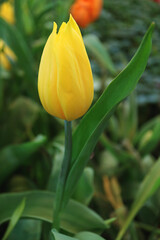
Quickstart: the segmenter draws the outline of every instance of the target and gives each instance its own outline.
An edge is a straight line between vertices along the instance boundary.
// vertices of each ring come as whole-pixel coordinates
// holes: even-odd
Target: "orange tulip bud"
[[[70,11],[77,23],[80,27],[86,27],[92,22],[96,20],[99,16],[102,8],[103,2],[103,0],[77,0],[72,6]]]
[[[102,0],[92,0],[90,1],[91,3],[91,11],[92,21],[96,20],[99,16],[102,8],[103,2]]]

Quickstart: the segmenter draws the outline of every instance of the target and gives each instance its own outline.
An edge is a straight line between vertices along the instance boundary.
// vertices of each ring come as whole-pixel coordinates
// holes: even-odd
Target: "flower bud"
[[[5,44],[3,40],[0,39],[0,66],[2,65],[5,69],[9,70],[11,66],[8,58],[9,58],[14,61],[15,59],[16,61],[16,57],[12,50]]]
[[[70,11],[75,20],[79,26],[84,28],[88,26],[91,22],[95,21],[99,16],[102,8],[103,2],[103,0],[78,0],[71,6],[71,10]]]
[[[38,90],[41,102],[46,111],[50,114],[56,117],[70,121],[78,118],[85,114],[92,102],[93,98],[93,80],[91,68],[80,31],[74,19],[70,15],[70,19],[68,23],[63,23],[60,28],[59,32],[57,34],[57,26],[55,22],[53,31],[49,37],[45,46],[43,52],[41,59],[39,70],[38,81]]]
[[[11,3],[9,2],[5,2],[1,4],[0,7],[0,17],[1,17],[7,21],[8,23],[13,24],[14,24],[15,20],[14,13],[14,9]]]
[[[1,38],[0,40],[0,65],[1,65],[6,69],[10,69],[10,63],[8,59],[9,58],[13,60],[17,59],[13,52],[5,43]],[[11,24],[13,24],[15,21],[14,13],[14,9],[11,3],[9,2],[5,2],[0,5],[0,17],[1,17],[7,22]]]

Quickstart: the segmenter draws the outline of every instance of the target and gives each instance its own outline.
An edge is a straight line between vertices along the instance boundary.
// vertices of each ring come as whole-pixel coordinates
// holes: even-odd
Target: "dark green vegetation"
[[[129,97],[119,104],[108,122],[108,118],[114,110],[114,106],[129,94],[134,87],[145,67],[151,46],[151,31],[147,36],[138,53],[128,67],[110,86],[101,99],[79,124],[79,120],[73,123],[73,131],[78,127],[73,136],[73,150],[72,169],[66,183],[66,200],[72,195],[77,202],[70,201],[62,216],[62,234],[74,236],[75,239],[98,240],[103,239],[96,235],[102,233],[103,238],[109,240],[119,240],[129,226],[128,230],[122,239],[145,240],[158,240],[160,236],[160,192],[158,188],[160,184],[160,118],[159,114],[160,86],[160,5],[148,0],[104,1],[104,8],[99,20],[82,31],[91,61],[95,83],[95,102],[108,84],[127,64],[136,52],[141,41],[151,22],[155,21],[156,25],[153,36],[153,46],[146,70],[139,82],[135,91]],[[55,195],[49,191],[55,192],[57,181],[57,177],[63,157],[64,143],[64,129],[63,122],[48,115],[43,109],[39,101],[37,90],[37,75],[39,62],[43,47],[52,29],[53,20],[61,22],[67,14],[60,14],[63,8],[67,10],[70,1],[66,1],[66,6],[61,6],[57,1],[41,0],[15,0],[16,26],[9,25],[0,17],[0,37],[7,43],[17,56],[17,62],[11,62],[12,66],[9,72],[0,67],[0,189],[0,224],[0,239],[5,234],[8,225],[5,221],[12,217],[12,224],[16,223],[20,216],[36,218],[21,219],[9,236],[8,240],[49,240],[50,223],[52,219],[52,201]],[[72,238],[53,232],[55,240],[71,240]],[[78,174],[83,176],[76,187],[75,184],[78,180]],[[89,164],[81,173],[90,155]],[[91,233],[78,233],[83,231]]]

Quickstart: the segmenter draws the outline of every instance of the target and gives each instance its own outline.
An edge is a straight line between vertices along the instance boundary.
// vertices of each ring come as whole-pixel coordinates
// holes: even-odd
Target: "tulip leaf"
[[[75,237],[79,240],[87,240],[85,239],[90,240],[103,240],[105,239],[100,236],[94,233],[88,232],[81,232],[77,234],[76,235]]]
[[[114,65],[109,55],[109,54],[103,45],[98,38],[98,37],[93,34],[89,34],[84,37],[84,42],[86,47],[96,58],[102,66],[108,70],[113,74],[115,75],[116,74],[116,70]]]
[[[53,236],[53,240],[79,240],[76,238],[70,237],[65,235],[58,232],[54,229],[53,228],[51,232]]]
[[[132,208],[125,222],[116,239],[117,240],[121,240],[125,232],[129,226],[131,222],[136,215],[139,210],[143,205],[148,198],[152,196],[155,191],[159,188],[160,184],[160,157],[155,164],[153,166],[142,182],[141,184],[135,200],[133,204]]]
[[[74,193],[73,195],[73,199],[77,200],[77,201],[82,203],[86,205],[88,205],[90,202],[94,194],[94,172],[92,168],[88,167],[87,166],[84,170],[82,175],[78,183]]]
[[[12,217],[11,215],[11,220],[6,231],[4,236],[2,240],[6,240],[10,234],[20,218],[25,207],[25,199],[22,200],[22,201],[14,211]]]
[[[15,235],[16,236],[16,240],[23,240],[21,239],[30,240],[40,240],[41,238],[42,228],[42,224],[41,220],[29,219],[20,219],[11,233],[8,239],[6,240],[11,240],[15,239]]]
[[[33,141],[21,144],[8,146],[0,150],[0,186],[4,180],[14,171],[20,166],[24,165],[30,156],[40,148],[46,141],[46,137],[41,135],[38,135]]]
[[[50,192],[44,191],[29,191],[31,192],[16,193],[12,193],[0,194],[0,224],[10,219],[11,219],[13,212],[19,203],[25,198],[25,207],[23,212],[22,217],[32,218],[46,221],[52,223],[53,212],[53,208],[54,194]],[[65,230],[74,233],[81,231],[92,231],[96,233],[101,233],[106,227],[106,225],[102,218],[93,211],[85,206],[73,200],[70,200],[65,210],[61,216],[61,227]]]
[[[63,202],[64,206],[72,195],[76,185],[91,154],[100,136],[104,130],[107,124],[107,121],[112,113],[117,104],[130,94],[133,90],[145,69],[149,55],[151,51],[152,45],[152,34],[154,27],[154,23],[152,23],[145,35],[137,51],[132,59],[123,71],[110,83],[94,106],[93,106],[83,118],[80,123],[73,135],[73,140],[72,161],[70,171],[67,178],[66,183]]]
[[[28,1],[15,0],[15,7],[16,19],[16,23],[20,29],[21,32],[25,34],[31,34],[29,35],[33,34],[33,31],[35,27],[35,23],[33,19],[33,14],[31,12],[31,8],[29,6]],[[25,12],[24,10],[25,8]]]

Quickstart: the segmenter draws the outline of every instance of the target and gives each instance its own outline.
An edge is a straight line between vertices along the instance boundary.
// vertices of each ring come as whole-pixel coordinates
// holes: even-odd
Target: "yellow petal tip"
[[[70,15],[68,23],[72,24],[76,23],[74,19],[70,13]]]
[[[55,21],[53,24],[53,33],[56,34],[57,32],[57,25]]]

